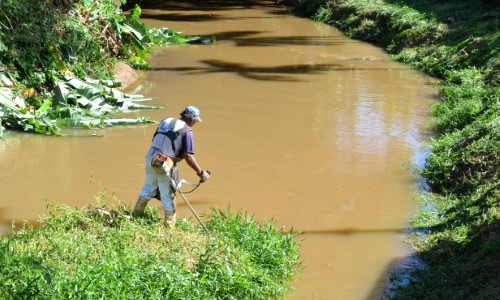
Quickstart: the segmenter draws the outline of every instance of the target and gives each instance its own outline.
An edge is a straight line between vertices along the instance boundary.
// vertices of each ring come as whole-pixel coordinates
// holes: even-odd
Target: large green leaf
[[[16,96],[10,88],[0,86],[0,126],[4,125],[10,128],[47,134],[58,134],[59,127],[101,127],[147,123],[152,121],[146,118],[129,119],[123,118],[114,119],[113,115],[120,111],[125,112],[138,109],[156,109],[161,107],[139,104],[139,102],[152,100],[149,98],[145,98],[141,95],[131,95],[123,93],[111,87],[118,84],[114,81],[101,81],[89,79],[83,80],[79,78],[68,76],[56,83],[52,99],[52,101],[46,99],[39,109],[31,112],[25,105],[24,99]],[[0,79],[6,84],[5,76]]]

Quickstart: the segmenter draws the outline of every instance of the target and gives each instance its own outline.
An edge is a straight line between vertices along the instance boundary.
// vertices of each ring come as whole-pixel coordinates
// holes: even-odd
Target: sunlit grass
[[[280,298],[291,289],[289,282],[299,270],[298,245],[295,234],[276,229],[272,222],[260,224],[251,216],[241,212],[234,214],[228,211],[214,210],[209,214],[207,224],[211,234],[207,236],[199,226],[185,219],[179,220],[176,229],[170,230],[163,225],[156,210],[150,209],[145,217],[133,219],[128,209],[122,206],[112,209],[98,205],[79,210],[60,205],[53,205],[50,211],[50,216],[41,220],[42,227],[36,230],[28,225],[10,236],[0,238],[0,299],[194,299],[261,299]]]

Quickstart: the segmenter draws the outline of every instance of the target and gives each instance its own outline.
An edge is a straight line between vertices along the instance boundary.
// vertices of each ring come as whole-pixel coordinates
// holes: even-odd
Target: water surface
[[[294,284],[296,289],[286,299],[363,299],[373,297],[393,261],[406,255],[409,251],[403,240],[409,217],[416,208],[417,183],[411,167],[421,156],[430,102],[436,97],[431,79],[390,60],[383,50],[369,44],[349,39],[333,27],[290,16],[285,9],[273,5],[274,1],[233,1],[222,4],[205,1],[143,2],[143,21],[150,26],[171,28],[189,35],[216,36],[217,42],[211,45],[189,45],[158,48],[151,60],[152,70],[145,73],[140,92],[155,99],[154,103],[165,105],[165,109],[133,114],[138,116],[146,114],[158,121],[168,115],[176,116],[188,104],[200,108],[203,122],[194,127],[197,158],[203,168],[212,169],[213,175],[209,181],[188,197],[198,213],[208,212],[210,207],[244,209],[261,220],[275,219],[277,226],[303,232],[301,251],[304,271]],[[45,200],[80,207],[92,201],[101,186],[121,203],[133,205],[144,179],[143,160],[156,125],[101,130],[102,138],[65,138],[10,134],[0,141],[0,201],[1,233],[9,232],[12,220],[35,220],[44,212]],[[184,164],[181,168],[181,176],[194,182],[196,175]],[[192,217],[187,207],[178,202],[179,217]]]

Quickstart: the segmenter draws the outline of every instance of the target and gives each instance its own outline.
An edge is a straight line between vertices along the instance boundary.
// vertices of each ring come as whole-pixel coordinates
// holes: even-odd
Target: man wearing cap
[[[179,119],[168,117],[161,121],[153,137],[152,143],[146,155],[146,177],[145,182],[140,192],[134,211],[134,215],[142,215],[147,204],[156,194],[158,189],[165,214],[165,224],[171,228],[175,226],[176,216],[174,202],[173,204],[174,191],[170,183],[170,178],[177,180],[178,174],[176,164],[184,158],[187,164],[196,172],[202,182],[206,181],[209,177],[209,173],[203,170],[197,162],[194,156],[194,144],[193,133],[191,127],[198,122],[201,122],[200,113],[196,107],[189,106],[180,113],[181,118]]]

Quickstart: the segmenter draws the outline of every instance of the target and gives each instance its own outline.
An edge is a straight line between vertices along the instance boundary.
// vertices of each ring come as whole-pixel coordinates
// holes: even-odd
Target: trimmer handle
[[[206,181],[202,181],[202,178],[200,177],[200,181],[198,182],[197,186],[201,185],[201,184]],[[211,175],[211,171],[209,170],[206,170],[202,172],[206,172],[210,177]]]

